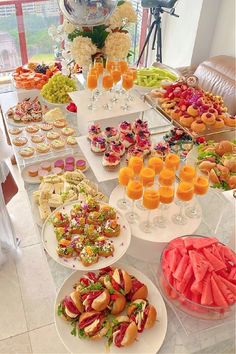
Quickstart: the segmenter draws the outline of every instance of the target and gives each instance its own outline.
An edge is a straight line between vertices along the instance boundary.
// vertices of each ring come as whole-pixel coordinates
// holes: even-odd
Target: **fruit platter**
[[[57,159],[55,157],[46,161],[41,162],[37,162],[29,166],[24,167],[22,171],[22,177],[26,183],[35,184],[40,184],[44,177],[52,174],[60,176],[67,172],[74,172],[78,171],[85,172],[88,170],[89,166],[84,156],[79,153],[76,153],[72,155],[61,156]]]
[[[59,72],[59,64],[56,63],[52,65],[48,65],[35,63],[30,63],[26,66],[21,66],[17,68],[13,74],[13,79],[15,87],[18,89],[18,88],[30,90],[31,89],[42,89],[42,88],[54,74]]]
[[[147,68],[138,68],[136,71],[136,78],[134,82],[136,88],[144,93],[149,91],[155,88],[160,88],[162,85],[162,83],[169,83],[169,84],[177,80],[179,76],[177,71],[175,71],[172,69],[164,65],[160,66],[154,66]]]
[[[10,108],[6,113],[7,122],[11,125],[16,126],[25,126],[26,124],[33,123],[41,122],[43,120],[43,116],[47,111],[47,106],[39,101],[38,97],[37,97],[33,99],[27,98],[25,99],[20,102],[18,102],[16,106]]]
[[[38,189],[33,192],[32,195],[33,204],[36,208],[35,209],[35,215],[37,215],[39,220],[38,224],[42,225],[43,221],[45,221],[54,210],[59,207],[66,203],[80,199],[81,200],[85,200],[89,196],[101,201],[106,201],[105,195],[98,191],[97,185],[89,180],[82,172],[78,171],[72,172],[66,172],[62,175],[57,175],[52,173],[43,177],[40,184]],[[47,162],[42,163],[47,165]]]
[[[58,208],[48,217],[43,226],[42,233],[42,238],[44,246],[49,255],[58,263],[68,268],[73,269],[83,270],[87,268],[93,269],[97,269],[108,266],[119,260],[123,256],[130,244],[131,234],[129,225],[123,216],[112,207],[90,196],[86,197],[66,204]]]
[[[223,131],[229,131],[236,128],[236,118],[227,113],[227,108],[224,104],[222,97],[213,95],[213,94],[203,90],[195,84],[189,84],[188,78],[168,85],[164,84],[160,89],[154,90],[146,95],[148,101],[157,107],[174,124],[182,128],[194,138],[214,133],[219,133]]]
[[[133,267],[114,264],[113,266],[93,272],[86,273],[79,271],[72,273],[66,280],[57,294],[55,305],[55,320],[57,331],[62,341],[68,350],[74,353],[78,351],[85,354],[94,353],[118,353],[119,351],[123,353],[142,353],[156,354],[159,350],[165,338],[167,327],[167,314],[164,302],[158,290],[150,280],[150,279]]]
[[[159,285],[163,294],[167,300],[179,309],[193,316],[205,319],[217,320],[232,315],[235,306],[236,298],[236,255],[230,248],[223,244],[215,237],[207,237],[190,235],[177,238],[171,241],[163,251],[161,258],[160,270],[158,271]]]
[[[209,141],[206,142],[194,147],[188,155],[187,158],[187,163],[195,164],[198,170],[202,173],[208,175],[211,183],[211,187],[216,188],[222,190],[228,190],[236,188],[236,146],[235,141],[222,140],[221,142]]]

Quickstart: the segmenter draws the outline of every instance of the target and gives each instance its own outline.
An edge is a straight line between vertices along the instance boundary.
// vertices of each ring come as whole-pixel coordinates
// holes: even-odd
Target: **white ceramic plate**
[[[144,233],[140,228],[138,224],[146,220],[147,212],[139,209],[135,207],[135,212],[137,212],[139,216],[138,222],[134,224],[130,224],[132,236],[134,236],[142,240],[155,243],[165,243],[170,241],[178,236],[189,234],[192,234],[196,231],[200,224],[202,219],[201,217],[197,219],[188,219],[188,223],[185,225],[179,225],[172,223],[171,216],[179,211],[179,207],[174,202],[171,203],[169,208],[166,212],[168,219],[167,228],[162,228],[154,227],[152,233]],[[109,203],[111,205],[118,209],[116,204],[123,194],[122,193],[122,187],[120,186],[115,187],[110,196]],[[151,220],[161,212],[157,210],[151,211]],[[198,202],[198,208],[201,208]],[[124,211],[122,209],[123,215],[125,215]]]
[[[79,271],[73,273],[66,279],[57,295],[55,303],[55,322],[58,335],[69,352],[73,353],[90,354],[102,354],[107,353],[111,354],[115,353],[126,354],[154,354],[158,352],[164,341],[167,329],[167,314],[165,304],[161,295],[157,288],[154,285],[149,278],[148,278],[142,273],[130,266],[117,265],[136,277],[141,281],[147,285],[149,294],[148,297],[149,302],[157,308],[157,314],[158,320],[152,328],[144,331],[143,333],[139,334],[137,340],[130,346],[126,348],[118,348],[112,345],[108,351],[105,339],[101,339],[100,341],[85,340],[75,337],[70,334],[71,330],[71,325],[61,318],[57,316],[57,307],[64,297],[72,292],[73,286],[83,274],[83,272]]]
[[[49,255],[58,263],[62,265],[67,268],[86,271],[87,270],[94,270],[102,268],[109,266],[120,259],[126,252],[130,244],[131,237],[131,233],[129,225],[125,218],[124,218],[120,212],[117,212],[117,216],[121,231],[118,237],[110,238],[113,242],[115,250],[113,256],[105,258],[106,257],[100,257],[98,262],[87,267],[84,266],[78,257],[66,258],[59,257],[56,251],[57,245],[57,240],[54,231],[54,227],[49,221],[53,214],[57,211],[63,211],[69,213],[71,209],[73,204],[76,204],[76,201],[74,201],[58,208],[48,217],[43,226],[42,231],[42,239],[44,246]],[[105,204],[104,202],[100,204]]]
[[[29,168],[33,166],[35,167],[39,167],[42,162],[43,161],[29,165],[28,165],[22,170],[21,174],[24,181],[31,184],[37,184],[41,183],[41,182],[38,176],[34,177],[29,176],[27,171],[28,171]],[[89,165],[86,159],[83,155],[79,154],[76,154],[72,156],[77,160],[81,159],[86,161],[86,166],[85,170],[81,171],[82,172],[84,173],[85,172],[89,169]],[[48,160],[46,161],[51,163],[53,168],[53,162],[60,159],[65,160],[66,157],[70,156],[72,155],[65,155],[65,156],[55,157]],[[43,162],[45,162],[44,160]]]

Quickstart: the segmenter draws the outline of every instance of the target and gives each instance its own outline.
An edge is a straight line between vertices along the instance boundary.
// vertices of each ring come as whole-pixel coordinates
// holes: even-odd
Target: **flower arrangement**
[[[69,48],[72,60],[77,64],[83,67],[88,67],[95,56],[111,57],[120,59],[128,56],[131,46],[131,40],[127,29],[129,24],[137,22],[137,16],[130,1],[126,0],[120,0],[114,12],[104,25],[96,26],[91,28],[85,27],[81,28],[77,28],[66,20],[63,25],[64,31],[69,41]]]

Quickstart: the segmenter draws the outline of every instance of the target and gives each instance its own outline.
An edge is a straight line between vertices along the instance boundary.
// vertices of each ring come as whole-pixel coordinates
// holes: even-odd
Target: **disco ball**
[[[99,25],[104,24],[111,15],[117,5],[118,0],[59,0],[59,5],[61,10],[63,14],[70,22],[76,26],[90,27]]]

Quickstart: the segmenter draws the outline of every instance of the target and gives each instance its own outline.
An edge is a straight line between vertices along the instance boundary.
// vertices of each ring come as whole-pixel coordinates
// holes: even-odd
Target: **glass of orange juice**
[[[87,78],[87,87],[90,91],[91,89],[91,102],[88,106],[88,109],[93,110],[96,108],[94,104],[95,99],[94,92],[94,91],[97,87],[97,75],[94,73],[88,73]]]
[[[124,74],[128,69],[128,63],[127,58],[122,58],[124,59],[119,60],[120,67],[121,69],[121,73]]]
[[[149,187],[153,186],[155,177],[155,173],[154,170],[148,167],[143,167],[140,172],[139,174],[139,178],[142,184],[145,189],[148,187]],[[144,210],[145,209],[143,205],[142,200],[138,200],[136,203],[136,207],[140,209],[140,210]]]
[[[119,199],[117,202],[118,209],[119,208],[124,210],[131,206],[130,202],[129,201],[126,197],[126,186],[128,185],[129,181],[133,179],[134,175],[134,174],[133,170],[129,167],[124,167],[119,170],[118,179],[119,184],[124,187],[124,193],[123,198]]]
[[[96,57],[94,60],[94,68],[96,68],[98,72],[98,74],[100,77],[103,73],[104,69],[104,65],[103,58],[101,57]]]
[[[174,183],[175,179],[175,172],[173,170],[166,168],[164,168],[160,171],[159,176],[159,183],[162,185],[172,185]]]
[[[173,215],[172,218],[173,223],[180,225],[185,225],[187,222],[188,221],[185,215],[184,214],[184,206],[185,202],[192,200],[194,193],[194,184],[191,182],[180,181],[177,187],[176,194],[177,198],[183,203],[181,203],[179,213]]]
[[[196,176],[193,181],[194,185],[195,202],[194,202],[193,206],[188,207],[185,212],[186,215],[191,218],[200,218],[201,214],[201,210],[198,207],[198,205],[196,197],[198,196],[202,196],[206,194],[208,190],[209,186],[209,180],[208,176]]]
[[[102,85],[104,90],[107,91],[111,92],[113,85],[113,78],[110,72],[106,71],[103,76],[102,81]],[[112,105],[108,103],[107,103],[103,105],[103,108],[107,110],[111,110],[112,109]]]
[[[139,217],[137,213],[135,212],[134,208],[135,204],[135,200],[137,200],[141,198],[143,194],[143,186],[141,182],[137,180],[130,180],[128,183],[126,190],[127,195],[132,201],[132,206],[131,211],[130,211],[125,214],[127,219],[129,223],[136,223]]]
[[[121,73],[120,64],[117,62],[111,66],[111,75],[113,79],[114,85],[114,95],[112,99],[112,102],[117,102],[118,100],[116,93],[117,93],[117,90],[116,90],[118,82],[121,80]]]
[[[160,198],[159,191],[152,188],[147,188],[144,192],[142,202],[145,209],[147,209],[147,217],[145,221],[140,223],[140,228],[143,232],[148,233],[152,232],[153,228],[153,224],[150,222],[150,218],[151,210],[154,210],[158,208],[160,202]]]
[[[175,154],[168,154],[165,159],[165,166],[169,169],[177,170],[179,167],[180,162],[180,158],[179,155]]]
[[[160,204],[161,202],[160,208],[161,214],[154,218],[153,223],[160,228],[165,228],[167,224],[167,218],[164,214],[164,212],[171,203],[173,202],[174,198],[174,186],[172,185],[168,186],[164,185],[159,185],[159,186]]]
[[[106,70],[110,72],[112,71],[112,67],[117,63],[118,63],[116,60],[116,59],[108,57],[106,60]]]
[[[192,182],[196,174],[196,170],[194,166],[185,164],[187,165],[182,166],[179,173],[179,177],[181,181],[190,182]]]
[[[136,176],[138,176],[140,172],[143,167],[143,158],[137,156],[133,156],[129,158],[128,165],[133,171]]]
[[[128,104],[129,98],[129,93],[128,95],[129,90],[133,87],[133,76],[131,74],[127,73],[126,73],[122,75],[122,87],[125,91],[126,92],[125,99],[125,104],[122,106],[120,107],[125,111],[127,111],[129,108]]]

